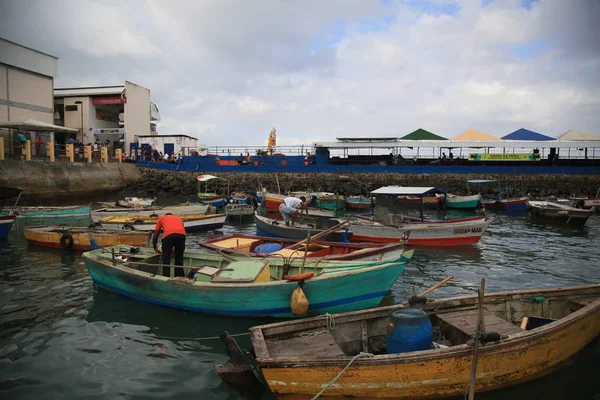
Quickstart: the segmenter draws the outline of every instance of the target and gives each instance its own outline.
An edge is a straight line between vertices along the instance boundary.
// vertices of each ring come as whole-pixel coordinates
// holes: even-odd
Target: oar
[[[317,239],[335,231],[340,229],[340,228],[344,227],[350,223],[350,221],[343,221],[343,222],[339,224],[325,230],[313,236],[312,236],[311,240],[314,242]],[[286,247],[283,249],[288,249],[290,250],[295,248],[302,244],[303,244],[308,240],[306,239]]]
[[[430,293],[440,287],[444,284],[450,280],[454,278],[454,275],[450,275],[428,289],[418,294],[417,297],[421,297],[426,295]]]
[[[481,279],[481,286],[478,292],[478,309],[477,330],[473,345],[473,356],[471,370],[471,374],[469,387],[469,391],[468,400],[474,400],[475,392],[476,373],[477,365],[478,351],[480,340],[485,330],[484,319],[484,299],[485,279]]]

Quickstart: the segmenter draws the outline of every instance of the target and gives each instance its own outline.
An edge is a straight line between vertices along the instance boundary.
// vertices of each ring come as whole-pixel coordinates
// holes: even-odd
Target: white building
[[[140,146],[143,148],[149,145],[154,149],[165,154],[174,154],[189,155],[194,152],[198,152],[198,139],[187,135],[179,134],[174,135],[158,135],[138,136]]]
[[[157,107],[150,100],[150,90],[130,82],[126,81],[124,85],[114,86],[71,88],[55,88],[54,93],[54,124],[77,129],[81,132],[78,137],[84,144],[93,143],[97,141],[104,142],[108,139],[115,147],[123,147],[126,151],[135,146],[138,136],[148,136],[156,132],[156,124],[160,119]]]

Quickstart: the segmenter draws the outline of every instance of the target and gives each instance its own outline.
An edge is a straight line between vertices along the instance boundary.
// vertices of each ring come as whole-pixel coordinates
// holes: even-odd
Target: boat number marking
[[[458,228],[454,229],[454,234],[461,234],[476,233],[480,233],[482,232],[482,228],[480,227],[476,227],[478,228]]]

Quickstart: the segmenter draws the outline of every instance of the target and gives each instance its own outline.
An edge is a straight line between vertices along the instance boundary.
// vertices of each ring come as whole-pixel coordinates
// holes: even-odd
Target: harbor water
[[[28,246],[23,235],[24,224],[50,224],[58,221],[19,221],[6,240],[0,240],[0,397],[25,399],[82,398],[107,399],[121,398],[202,399],[238,399],[242,396],[221,382],[213,366],[227,359],[221,341],[213,339],[226,329],[231,334],[245,333],[250,326],[273,321],[266,319],[240,319],[215,317],[166,308],[133,300],[95,288],[79,253],[46,249]],[[600,215],[593,216],[583,228],[576,229],[532,223],[525,215],[490,214],[494,223],[478,245],[439,249],[417,249],[412,261],[385,298],[383,304],[396,303],[433,285],[448,275],[455,275],[449,283],[432,293],[431,297],[474,294],[482,278],[486,278],[486,292],[600,283]],[[580,353],[567,368],[541,379],[498,391],[478,394],[476,399],[600,399],[600,341],[596,341]],[[238,232],[255,234],[254,224],[234,224],[224,226],[223,234]],[[187,248],[198,248],[196,242],[207,237],[206,233],[188,235]],[[249,336],[239,336],[238,342],[242,348],[250,348]],[[74,221],[59,221],[87,225],[87,218]],[[264,393],[256,398],[273,399],[272,394]]]

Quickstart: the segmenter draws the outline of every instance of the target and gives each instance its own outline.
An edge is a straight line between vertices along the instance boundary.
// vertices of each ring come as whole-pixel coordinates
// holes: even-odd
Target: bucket
[[[390,323],[388,327],[387,350],[387,354],[393,354],[432,349],[433,337],[432,326],[429,318],[425,312],[419,309],[407,309],[405,310],[398,310],[392,313],[390,319]]]

